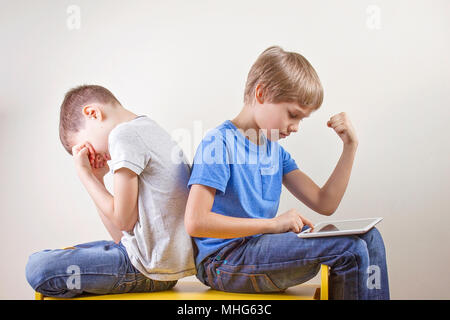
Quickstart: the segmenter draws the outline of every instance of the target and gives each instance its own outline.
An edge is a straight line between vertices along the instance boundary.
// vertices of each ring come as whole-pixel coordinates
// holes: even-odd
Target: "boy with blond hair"
[[[105,88],[97,85],[84,85],[72,89],[65,95],[60,114],[60,139],[67,152],[72,155],[78,176],[94,202],[101,219],[114,241],[98,241],[77,245],[68,250],[44,250],[31,255],[26,268],[27,279],[33,289],[47,296],[72,297],[85,293],[103,294],[114,293],[159,291],[173,287],[179,278],[196,274],[191,240],[184,227],[184,214],[188,193],[186,186],[191,170],[181,150],[166,131],[146,115],[137,115],[123,107],[111,92]],[[103,176],[110,171],[113,175],[114,195],[110,194],[104,184]]]
[[[265,50],[250,69],[245,89],[243,110],[232,120],[227,120],[206,134],[196,153],[189,182],[190,192],[186,208],[185,223],[188,233],[194,238],[198,251],[196,258],[199,280],[217,290],[236,292],[276,292],[307,281],[315,276],[323,263],[331,267],[330,282],[330,299],[389,299],[389,288],[384,243],[379,232],[375,227],[364,235],[302,239],[298,237],[298,233],[314,225],[297,210],[292,209],[277,215],[282,184],[298,199],[317,213],[328,216],[335,212],[343,196],[348,183],[358,143],[355,131],[346,113],[340,113],[331,117],[326,125],[335,131],[343,141],[343,151],[335,169],[322,189],[299,169],[294,159],[277,141],[297,132],[300,122],[321,106],[323,99],[323,88],[313,67],[302,55],[274,46]],[[373,269],[377,273],[378,285],[369,285],[368,278]]]

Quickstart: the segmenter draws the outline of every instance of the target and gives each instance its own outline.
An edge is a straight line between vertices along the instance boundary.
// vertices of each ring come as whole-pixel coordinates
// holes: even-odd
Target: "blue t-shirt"
[[[200,184],[217,189],[211,212],[233,217],[248,218],[273,218],[277,214],[282,186],[282,176],[298,168],[295,161],[290,155],[278,142],[272,142],[262,135],[264,142],[260,145],[255,144],[245,137],[229,119],[219,126],[207,132],[196,152],[193,163],[191,175],[188,184],[189,189],[192,184]],[[202,260],[236,239],[226,239],[193,237],[198,249],[196,264],[200,264]]]

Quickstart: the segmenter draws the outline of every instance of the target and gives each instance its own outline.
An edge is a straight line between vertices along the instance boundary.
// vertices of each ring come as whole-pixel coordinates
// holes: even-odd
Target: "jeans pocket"
[[[262,189],[262,197],[264,200],[275,201],[279,200],[281,193],[282,186],[282,182],[281,177],[279,173],[279,166],[273,166],[271,167],[260,168],[261,181]]]
[[[226,271],[217,269],[216,282],[220,290],[224,291],[240,293],[255,293],[274,292],[278,292],[283,291],[275,285],[268,275],[263,273],[259,274],[255,273],[233,272]]]

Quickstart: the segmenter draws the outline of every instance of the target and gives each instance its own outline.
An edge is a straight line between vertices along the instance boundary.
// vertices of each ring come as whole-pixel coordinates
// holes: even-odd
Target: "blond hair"
[[[280,46],[271,46],[261,53],[249,71],[245,88],[244,99],[244,104],[252,104],[254,101],[256,88],[259,83],[263,87],[263,100],[271,103],[294,102],[303,107],[307,107],[316,110],[320,107],[323,101],[323,88],[316,72],[307,59],[298,53],[284,51]]]

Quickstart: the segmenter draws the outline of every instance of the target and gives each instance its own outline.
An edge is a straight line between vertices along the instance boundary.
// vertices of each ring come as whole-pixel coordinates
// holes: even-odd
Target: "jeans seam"
[[[254,264],[248,264],[242,265],[234,264],[236,265],[227,264],[223,264],[223,263],[217,266],[221,273],[232,274],[240,274],[250,276],[251,281],[254,286],[255,291],[260,292],[258,284],[255,286],[256,279],[253,277],[260,276],[264,277],[275,289],[277,289],[281,291],[286,290],[276,285],[270,277],[267,272],[262,272],[258,270],[258,266],[265,266],[269,265],[270,266],[274,265],[274,263]],[[276,263],[282,265],[295,262],[299,262],[307,260],[316,260],[319,258],[309,258],[305,259],[298,259],[281,262]],[[250,272],[236,272],[233,267],[246,267],[254,270],[247,270]],[[218,280],[219,287],[223,290],[223,282],[219,274],[216,278],[221,280]],[[340,255],[331,255],[329,256],[322,256],[318,259],[322,258],[326,259],[338,257]],[[322,264],[320,261],[318,264]],[[257,273],[251,273],[252,271]]]
[[[227,262],[227,264],[225,265],[220,265],[226,268],[227,266],[234,267],[251,267],[255,268],[261,266],[279,264],[284,264],[288,263],[301,261],[308,260],[315,260],[323,258],[330,258],[337,257],[340,255],[332,255],[328,256],[322,256],[314,258],[312,258],[296,259],[287,261],[279,262],[266,263],[256,264],[231,264]]]
[[[261,292],[261,290],[258,285],[256,279],[256,275],[250,275],[250,279],[254,288],[256,292]]]
[[[45,280],[40,281],[38,286],[35,287],[37,288],[41,286],[46,282],[54,279],[60,277],[65,277],[63,276],[69,277],[73,275],[74,274],[70,274],[66,273],[68,274],[63,274],[53,275],[47,278],[45,278]],[[103,276],[107,275],[108,276],[113,276],[118,277],[118,275],[105,273],[80,273],[79,275],[80,277],[84,275],[99,275]]]
[[[255,291],[259,293],[261,292],[261,290],[258,285],[256,279],[257,277],[261,277],[268,281],[273,287],[274,291],[275,290],[283,291],[283,289],[279,288],[273,281],[266,273],[255,273],[235,272],[231,272],[223,270],[219,270],[222,272],[216,277],[218,280],[219,288],[225,292],[224,288],[223,283],[221,276],[224,272],[224,274],[233,275],[239,275],[249,277]]]

